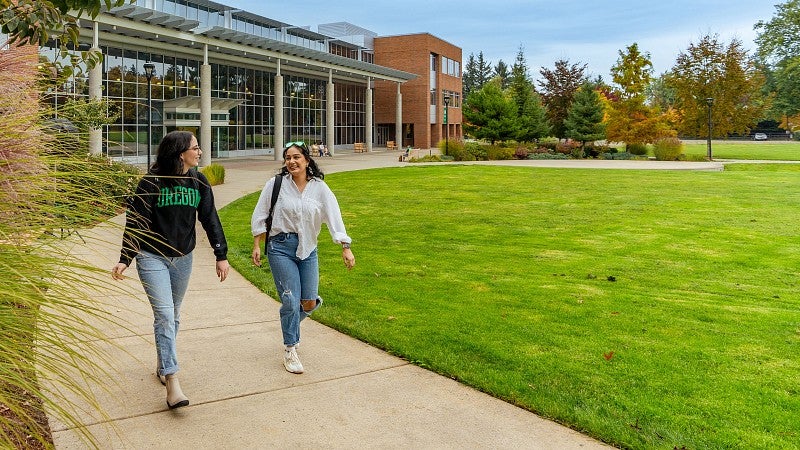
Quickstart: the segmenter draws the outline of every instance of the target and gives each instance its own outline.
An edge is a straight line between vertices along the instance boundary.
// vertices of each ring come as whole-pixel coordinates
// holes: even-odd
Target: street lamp
[[[449,148],[448,144],[449,138],[448,113],[448,108],[450,99],[449,95],[445,94],[444,97],[444,113],[443,122],[445,127],[446,135],[445,155],[448,155]]]
[[[151,81],[155,73],[155,64],[148,62],[143,65],[147,82],[147,159],[147,171],[150,171],[151,161],[152,126],[152,106],[151,85]]]
[[[712,133],[712,107],[714,100],[714,98],[709,97],[705,99],[708,106],[708,126],[707,149],[707,156],[709,161],[713,160],[712,159],[712,147],[711,143]]]

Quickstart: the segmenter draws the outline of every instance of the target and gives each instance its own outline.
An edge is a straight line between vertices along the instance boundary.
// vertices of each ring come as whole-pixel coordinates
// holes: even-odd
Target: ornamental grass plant
[[[800,165],[775,165],[768,170],[742,164],[722,172],[553,169],[456,165],[418,166],[330,174],[325,178],[338,197],[358,263],[351,273],[340,270],[340,249],[330,242],[324,229],[320,240],[321,294],[326,300],[314,319],[419,365],[619,447],[640,449],[763,448],[798,449],[800,404],[800,325],[797,269],[800,259],[797,225],[800,214]],[[230,245],[229,260],[244,276],[275,297],[269,272],[251,265],[249,220],[258,192],[224,208],[221,213]]]
[[[122,201],[136,181],[136,171],[101,158],[86,157],[86,149],[75,148],[76,139],[61,140],[58,134],[48,134],[42,124],[38,90],[35,85],[37,59],[22,51],[11,49],[0,51],[0,171],[0,331],[0,448],[51,448],[53,444],[45,410],[82,434],[88,446],[98,445],[78,417],[77,403],[94,409],[101,418],[105,417],[95,401],[89,385],[98,385],[102,366],[109,366],[98,344],[107,341],[97,327],[101,324],[115,321],[91,295],[94,289],[111,283],[105,268],[92,267],[70,255],[71,247],[84,238],[78,233],[81,227],[95,224],[121,211]],[[111,243],[91,242],[97,246]]]

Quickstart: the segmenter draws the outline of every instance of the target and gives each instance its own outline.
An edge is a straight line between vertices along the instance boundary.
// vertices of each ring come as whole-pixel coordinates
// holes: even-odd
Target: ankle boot
[[[167,395],[166,401],[169,408],[173,409],[189,405],[189,401],[182,391],[177,377],[175,374],[165,375]]]

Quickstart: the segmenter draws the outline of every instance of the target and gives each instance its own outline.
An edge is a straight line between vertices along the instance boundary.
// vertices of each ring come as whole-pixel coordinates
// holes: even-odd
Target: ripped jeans
[[[296,255],[298,243],[298,236],[294,233],[280,233],[269,240],[267,255],[269,264],[281,302],[280,317],[284,345],[291,346],[298,344],[300,340],[300,322],[309,315],[321,305],[322,299],[318,296],[319,274],[317,248],[305,259],[299,259]],[[300,300],[316,300],[316,305],[309,311],[303,311]]]

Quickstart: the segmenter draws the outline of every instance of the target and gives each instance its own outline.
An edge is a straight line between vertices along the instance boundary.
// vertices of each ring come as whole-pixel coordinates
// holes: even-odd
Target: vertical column
[[[274,81],[274,149],[274,158],[277,162],[281,156],[282,157],[281,151],[282,153],[284,142],[284,127],[283,123],[284,113],[283,109],[284,91],[284,81],[280,71],[280,59],[277,60],[277,70]]]
[[[89,86],[89,100],[102,100],[102,89],[103,63],[99,62],[89,70],[88,78]],[[93,128],[89,130],[89,153],[93,155],[102,155],[102,128]],[[96,20],[93,24],[93,43],[90,51],[100,53],[99,42],[99,26]]]
[[[332,157],[335,153],[335,88],[332,75],[332,70],[329,70],[329,79],[326,88],[326,139],[325,144]]]
[[[211,67],[208,61],[208,45],[204,43],[203,52],[203,63],[200,69],[200,141],[200,146],[203,151],[200,164],[202,166],[208,166],[211,162],[212,151],[211,108]]]
[[[373,144],[373,101],[372,82],[371,78],[367,78],[366,96],[365,105],[366,113],[365,134],[366,148],[366,152],[371,152]]]
[[[404,147],[403,139],[403,131],[402,126],[403,122],[402,117],[403,117],[402,104],[401,83],[397,82],[396,109],[395,137],[396,144],[400,150]]]

